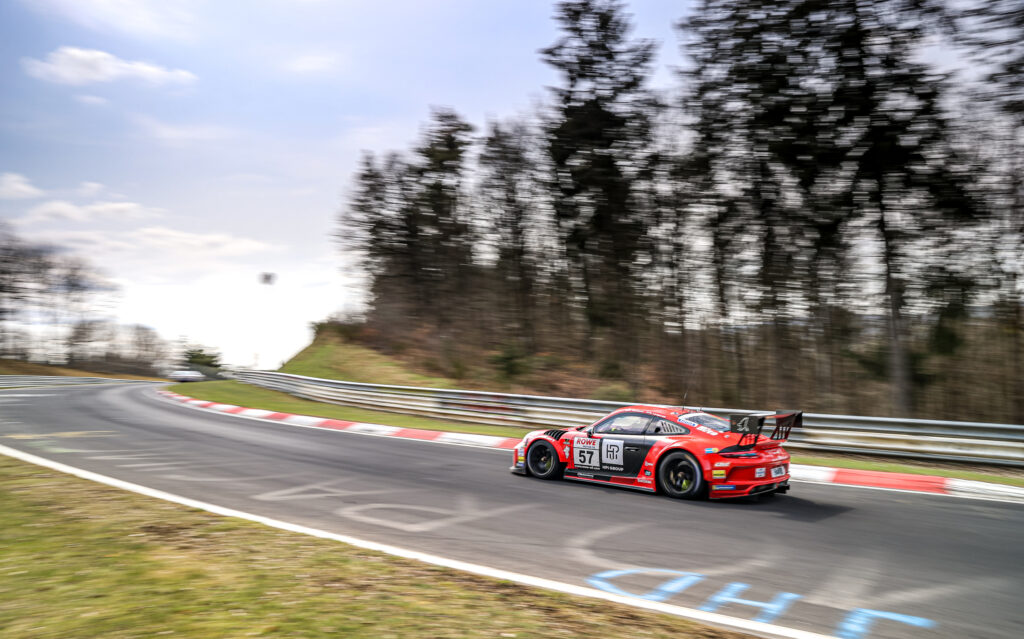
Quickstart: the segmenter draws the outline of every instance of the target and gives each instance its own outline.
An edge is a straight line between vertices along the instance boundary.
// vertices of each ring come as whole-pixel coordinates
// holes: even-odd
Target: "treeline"
[[[153,375],[167,358],[168,346],[153,329],[142,325],[123,326],[103,317],[102,303],[115,289],[84,259],[67,253],[54,246],[37,244],[26,241],[0,224],[0,357],[54,364],[96,372]]]
[[[435,109],[418,142],[405,152],[365,156],[338,226],[342,250],[357,254],[368,277],[368,325],[380,345],[427,344],[456,377],[485,352],[512,377],[557,356],[585,361],[592,373],[630,385],[633,396],[712,406],[793,407],[825,412],[1024,422],[1024,311],[1021,274],[1024,252],[1024,6],[1009,0],[951,4],[940,0],[702,0],[677,28],[689,67],[680,74],[679,99],[649,88],[654,42],[633,38],[624,5],[610,0],[570,0],[555,6],[561,37],[539,55],[560,74],[547,102],[536,114],[490,123],[480,132],[451,109]],[[959,81],[925,61],[940,42],[970,62],[969,81]]]

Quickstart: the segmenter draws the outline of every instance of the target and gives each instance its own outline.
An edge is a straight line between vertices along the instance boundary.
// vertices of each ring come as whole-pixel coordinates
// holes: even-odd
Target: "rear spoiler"
[[[783,441],[788,439],[792,429],[802,427],[802,411],[780,411],[776,414],[730,415],[730,431],[742,435],[736,446],[740,448],[753,447],[758,441],[766,419],[775,419],[775,426],[770,436],[770,440]]]

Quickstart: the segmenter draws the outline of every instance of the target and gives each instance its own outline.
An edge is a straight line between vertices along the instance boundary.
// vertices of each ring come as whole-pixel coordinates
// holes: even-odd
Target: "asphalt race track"
[[[569,482],[547,482],[509,474],[511,452],[302,428],[189,409],[157,397],[154,384],[0,391],[0,444],[73,466],[190,498],[321,529],[511,571],[840,637],[1019,638],[1024,636],[1024,505],[867,489],[796,483],[790,493],[765,502],[680,502],[659,496]]]

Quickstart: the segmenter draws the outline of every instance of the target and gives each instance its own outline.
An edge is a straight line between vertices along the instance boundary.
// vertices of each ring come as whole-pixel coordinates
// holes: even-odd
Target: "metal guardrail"
[[[282,373],[241,370],[234,375],[240,381],[312,400],[391,412],[491,425],[519,426],[525,428],[568,427],[591,423],[611,411],[630,404],[592,400],[371,384],[315,378]],[[804,413],[803,429],[794,431],[787,447],[810,451],[824,451],[1024,467],[1024,425],[889,418]],[[703,407],[706,412],[725,417],[762,411]]]
[[[0,375],[0,388],[43,387],[106,383],[134,383],[145,382],[148,380],[129,380],[113,378],[93,377],[53,376],[7,375]]]

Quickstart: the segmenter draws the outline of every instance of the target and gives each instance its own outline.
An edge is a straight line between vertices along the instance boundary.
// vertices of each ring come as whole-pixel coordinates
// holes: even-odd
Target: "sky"
[[[118,287],[106,311],[119,323],[148,325],[172,343],[186,342],[218,350],[229,365],[275,368],[310,342],[310,323],[363,305],[361,278],[333,238],[362,151],[405,150],[415,141],[433,106],[450,106],[480,129],[488,120],[531,112],[558,80],[536,52],[558,39],[552,1],[529,0],[0,0],[0,218],[25,240],[58,244],[84,257]],[[682,64],[673,23],[684,16],[687,1],[635,0],[626,3],[636,26],[634,35],[660,42],[653,86],[673,86],[673,69]],[[273,285],[260,284],[264,271],[277,274]]]

